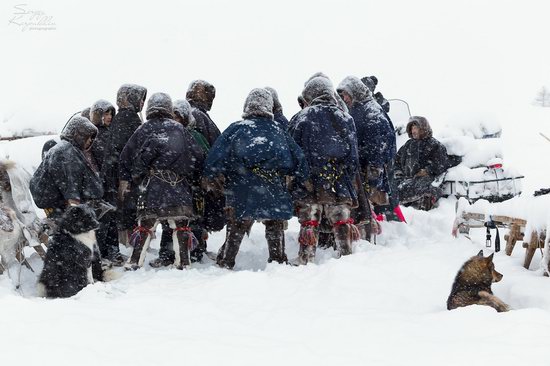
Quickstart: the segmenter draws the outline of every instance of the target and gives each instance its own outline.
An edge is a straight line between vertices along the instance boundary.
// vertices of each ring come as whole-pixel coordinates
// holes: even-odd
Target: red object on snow
[[[494,169],[502,168],[503,164],[502,163],[498,163],[496,164],[490,165],[489,168]]]
[[[400,222],[402,222],[407,223],[405,218],[399,205],[398,205],[394,207],[394,212],[398,218]]]
[[[379,215],[375,215],[375,217],[376,221],[381,222],[381,221],[385,221],[386,219],[385,215],[383,214],[377,214]]]

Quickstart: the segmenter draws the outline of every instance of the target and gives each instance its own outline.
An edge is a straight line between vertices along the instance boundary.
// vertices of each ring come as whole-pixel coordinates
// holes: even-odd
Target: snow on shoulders
[[[258,145],[262,145],[268,142],[267,138],[265,137],[255,137],[251,140],[253,141],[248,145],[248,147],[252,147]]]

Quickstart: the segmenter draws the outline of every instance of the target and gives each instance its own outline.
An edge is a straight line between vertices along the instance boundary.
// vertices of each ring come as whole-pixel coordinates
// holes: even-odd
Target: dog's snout
[[[493,282],[499,282],[503,277],[503,275],[495,270],[492,271]]]

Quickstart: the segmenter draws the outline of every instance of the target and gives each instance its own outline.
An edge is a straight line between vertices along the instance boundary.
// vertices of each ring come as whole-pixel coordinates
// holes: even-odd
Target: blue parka
[[[225,178],[225,185],[226,205],[235,209],[236,219],[259,219],[286,220],[291,218],[293,213],[293,205],[291,196],[286,187],[285,176],[294,176],[297,182],[303,182],[309,177],[309,170],[303,152],[281,125],[270,117],[251,116],[241,121],[231,124],[216,141],[209,153],[206,163],[205,176],[213,179],[222,174]]]

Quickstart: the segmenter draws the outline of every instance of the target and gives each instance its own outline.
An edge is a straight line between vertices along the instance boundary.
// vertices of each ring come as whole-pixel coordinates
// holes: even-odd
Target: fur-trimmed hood
[[[273,119],[273,104],[274,106],[272,95],[268,90],[261,88],[254,88],[249,94],[246,99],[243,110],[242,118],[245,119],[256,117],[265,117]]]
[[[371,100],[372,98],[372,94],[371,92],[360,79],[354,76],[348,76],[341,81],[337,88],[337,93],[343,92],[347,93],[352,99],[353,103],[358,103]]]
[[[147,88],[134,84],[123,84],[119,89],[117,93],[117,106],[120,108],[129,108],[133,110],[137,113],[141,111],[140,105],[141,101],[145,101],[147,93]]]
[[[216,90],[214,86],[208,82],[204,80],[195,80],[190,83],[186,94],[186,98],[192,106],[201,109],[205,111],[210,111],[216,94]]]
[[[71,118],[62,132],[60,136],[62,140],[67,140],[80,149],[84,151],[85,144],[88,138],[94,139],[97,135],[98,131],[97,127],[92,124],[87,118],[78,115]]]
[[[303,98],[309,106],[317,104],[326,104],[338,106],[338,103],[335,97],[334,88],[332,82],[326,77],[318,76],[311,79],[306,85],[302,93]]]
[[[146,119],[161,118],[173,118],[173,106],[171,98],[168,94],[164,93],[154,93],[149,99],[147,104],[146,115]]]
[[[406,131],[409,137],[409,138],[413,138],[412,135],[412,126],[415,125],[419,127],[420,133],[419,138],[422,139],[429,138],[433,137],[433,133],[430,125],[428,121],[425,117],[419,116],[413,116],[409,118],[409,121],[406,127]]]
[[[195,120],[191,112],[192,108],[188,101],[180,99],[173,102],[173,111],[174,115],[180,116],[183,120],[183,125],[187,127],[193,127],[195,124]]]
[[[103,114],[109,111],[114,118],[115,112],[115,108],[111,103],[106,100],[100,99],[93,104],[90,109],[89,116],[90,114],[90,120],[95,126],[99,126],[103,125]]]

